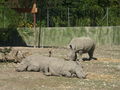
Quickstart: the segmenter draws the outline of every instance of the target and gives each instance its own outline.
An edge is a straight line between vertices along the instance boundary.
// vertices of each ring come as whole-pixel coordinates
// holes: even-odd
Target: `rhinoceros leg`
[[[63,71],[62,74],[62,76],[71,77],[72,76],[71,72],[67,71]]]
[[[89,59],[89,60],[94,59],[93,56],[94,51],[95,47],[92,48],[92,49],[88,51]]]
[[[85,79],[86,77],[86,75],[81,68],[81,71],[79,67],[77,70],[76,68],[76,76],[81,79],[81,78]]]
[[[44,75],[49,76],[51,76],[51,73],[47,72],[45,72]]]
[[[47,76],[51,76],[51,71],[50,73],[49,67],[45,67],[44,70],[44,74]]]
[[[39,71],[39,67],[38,66],[30,65],[29,67],[28,65],[27,71],[33,71],[38,72]]]
[[[22,64],[18,66],[16,70],[16,71],[21,72],[26,71],[28,66],[29,65],[23,64]]]
[[[78,61],[82,61],[82,56],[83,52],[81,50],[77,53],[77,57]]]

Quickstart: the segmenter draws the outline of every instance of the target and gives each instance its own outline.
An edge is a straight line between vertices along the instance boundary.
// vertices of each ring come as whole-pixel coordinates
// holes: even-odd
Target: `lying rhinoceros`
[[[97,59],[95,58],[93,58],[93,54],[95,49],[95,44],[94,40],[90,39],[92,38],[86,37],[76,37],[78,38],[73,38],[69,44],[68,46],[70,49],[71,50],[69,54],[69,59],[74,60],[74,61],[77,60],[77,57],[79,61],[80,60],[81,60],[82,53],[83,54],[84,53],[88,53],[89,57],[89,60],[93,59]],[[80,58],[79,58],[78,58],[78,54],[80,57]]]
[[[52,76],[50,75],[57,76],[62,76],[71,77],[75,76],[79,78],[85,78],[86,76],[86,75],[83,71],[81,64],[77,62],[71,61],[66,61],[63,59],[56,58],[54,57],[50,57],[42,56],[38,54],[33,55],[29,56],[23,60],[22,61],[18,66],[16,70],[17,71],[21,72],[22,71],[42,71],[45,75]]]
[[[23,59],[21,63],[17,66],[16,71],[20,71],[18,72],[25,71],[36,71],[34,72],[43,71],[44,73],[45,68],[48,67],[48,64],[50,60],[49,57],[42,56],[38,54],[33,54],[35,55],[31,55]]]
[[[58,60],[57,59],[49,63],[49,68],[48,66],[49,72],[44,74],[49,75],[62,76],[71,77],[75,76],[79,78],[85,78],[86,76],[86,75],[83,71],[81,64],[78,62],[72,61]]]

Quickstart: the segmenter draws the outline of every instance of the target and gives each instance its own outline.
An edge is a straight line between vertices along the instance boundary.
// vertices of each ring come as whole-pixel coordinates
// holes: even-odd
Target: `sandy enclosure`
[[[38,72],[17,72],[15,71],[15,67],[18,65],[12,62],[0,62],[0,90],[119,90],[120,88],[120,71],[117,67],[119,64],[120,66],[120,46],[102,46],[98,47],[98,45],[95,50],[94,57],[98,58],[98,60],[94,60],[81,62],[83,66],[86,73],[88,74],[87,79],[70,78],[53,76],[44,76],[42,73]],[[65,58],[67,53],[70,51],[64,48],[41,48],[23,47],[12,47],[13,50],[19,50],[25,53],[29,53],[28,55],[36,53],[38,53],[42,55],[48,56],[50,54],[47,52],[52,51],[52,56],[54,57]],[[83,58],[89,57],[87,56],[89,55],[85,54],[84,53]],[[0,47],[0,48],[4,48],[2,47]]]

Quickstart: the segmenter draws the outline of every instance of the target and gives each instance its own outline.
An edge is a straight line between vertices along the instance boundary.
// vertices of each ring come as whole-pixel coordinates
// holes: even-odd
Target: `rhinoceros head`
[[[76,50],[73,49],[71,44],[70,46],[69,44],[70,50],[68,54],[68,59],[71,60],[76,61],[77,57]]]

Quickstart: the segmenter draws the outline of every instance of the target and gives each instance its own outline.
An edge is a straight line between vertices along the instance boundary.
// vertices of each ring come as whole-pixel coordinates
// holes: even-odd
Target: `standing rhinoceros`
[[[22,71],[41,71],[46,75],[52,76],[50,75],[58,76],[62,76],[71,77],[75,76],[79,78],[85,78],[86,76],[86,75],[83,71],[81,64],[77,63],[79,62],[70,61],[66,61],[63,59],[53,57],[49,57],[38,55],[40,54],[37,54],[29,56],[23,60],[22,61],[18,66],[16,70],[17,71],[21,72]]]
[[[69,55],[69,59],[74,60],[74,61],[78,59],[77,58],[79,59],[77,60],[81,60],[82,53],[83,54],[84,53],[88,53],[89,57],[89,60],[93,59],[93,55],[95,48],[95,44],[94,40],[90,39],[92,38],[86,37],[76,37],[78,38],[73,38],[69,44],[69,47],[71,51],[70,51]],[[78,58],[77,56],[79,55],[80,57]]]

